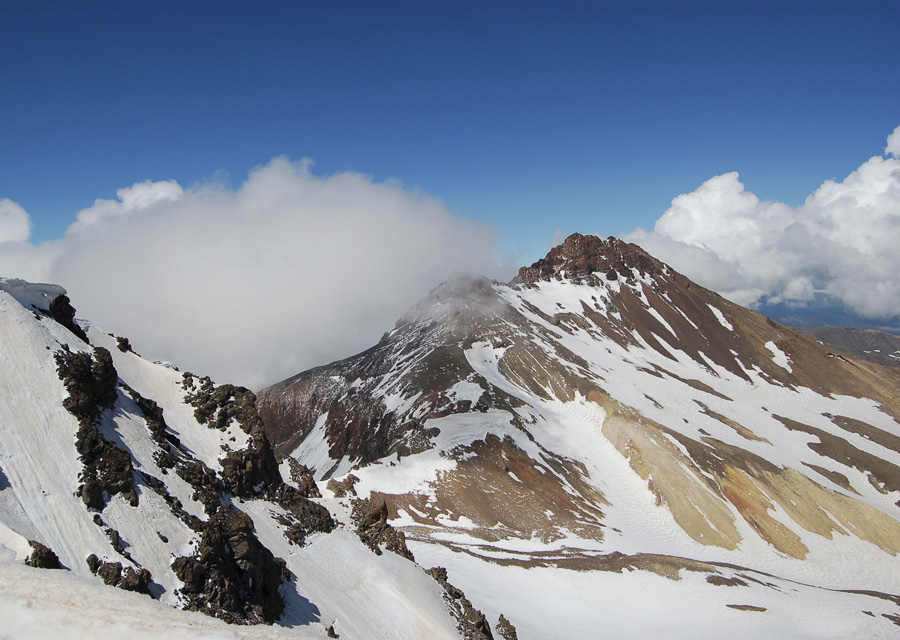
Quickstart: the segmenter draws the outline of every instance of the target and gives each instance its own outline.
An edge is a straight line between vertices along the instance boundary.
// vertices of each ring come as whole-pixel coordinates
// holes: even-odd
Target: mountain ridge
[[[520,567],[530,572],[549,567],[576,569],[599,581],[596,572],[634,569],[681,577],[693,567],[742,567],[745,577],[766,575],[828,589],[857,589],[896,593],[900,585],[884,572],[900,549],[900,473],[898,372],[843,355],[699,286],[631,244],[575,234],[507,284],[478,279],[441,284],[372,349],[324,368],[305,372],[260,392],[260,413],[277,451],[309,466],[317,478],[343,483],[352,476],[355,492],[386,499],[394,525],[404,531],[417,558],[441,559],[468,590],[478,588],[475,576],[496,588],[511,575],[496,567]],[[552,637],[552,630],[519,607],[518,629],[531,637]],[[860,567],[852,579],[828,567],[836,555],[844,554]],[[709,574],[707,584],[730,584],[737,574]],[[508,616],[516,605],[507,598],[502,605]],[[490,592],[481,587],[482,607]]]

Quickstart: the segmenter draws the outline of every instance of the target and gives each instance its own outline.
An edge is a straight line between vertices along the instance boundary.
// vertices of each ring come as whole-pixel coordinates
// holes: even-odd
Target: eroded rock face
[[[337,498],[342,498],[348,496],[356,496],[355,484],[359,482],[359,478],[353,474],[349,474],[340,481],[334,478],[329,480],[326,486],[328,490],[332,491]]]
[[[106,506],[106,496],[121,494],[135,507],[138,503],[138,497],[133,484],[133,466],[130,454],[104,438],[99,429],[98,424],[102,411],[110,409],[116,404],[118,377],[109,352],[101,346],[94,350],[93,358],[89,353],[71,352],[66,347],[55,354],[58,374],[70,395],[63,401],[63,406],[79,420],[79,428],[76,435],[76,446],[83,468],[78,493],[89,508],[101,510]]]
[[[263,431],[257,411],[256,396],[249,389],[228,384],[217,386],[207,377],[198,379],[188,372],[183,375],[183,387],[186,391],[185,398],[195,409],[194,414],[197,421],[211,428],[224,430],[233,423],[250,436],[245,449],[227,452],[220,460],[222,466],[220,491],[241,497],[261,496],[269,488],[275,488],[282,484],[277,462],[271,446]]]
[[[178,591],[186,600],[185,609],[203,612],[231,623],[244,624],[273,623],[280,618],[284,608],[284,603],[278,591],[281,584],[288,577],[285,562],[276,557],[259,542],[255,535],[252,519],[248,515],[230,507],[223,507],[205,524],[197,552],[192,556],[175,558],[171,568],[185,585]]]

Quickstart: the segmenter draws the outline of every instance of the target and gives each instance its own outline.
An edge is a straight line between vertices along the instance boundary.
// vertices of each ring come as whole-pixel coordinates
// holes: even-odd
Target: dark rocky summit
[[[642,275],[659,273],[663,267],[662,263],[653,258],[637,245],[625,242],[612,236],[604,240],[596,236],[575,233],[566,238],[564,242],[551,249],[549,253],[529,267],[521,267],[513,283],[529,284],[541,280],[549,280],[564,275],[570,278],[576,277],[589,277],[598,272],[603,272],[610,281],[620,277],[632,277],[631,268],[635,269]]]

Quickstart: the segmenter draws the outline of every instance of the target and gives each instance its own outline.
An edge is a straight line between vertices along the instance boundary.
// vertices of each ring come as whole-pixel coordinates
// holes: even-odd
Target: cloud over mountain
[[[900,127],[889,136],[885,152],[895,157],[872,157],[842,181],[827,180],[796,209],[780,202],[762,201],[743,186],[736,171],[711,178],[691,193],[678,195],[650,232],[640,228],[624,236],[700,283],[743,305],[786,303],[805,306],[822,297],[840,301],[857,314],[872,318],[895,317],[900,309],[900,201]]]
[[[435,284],[455,273],[492,271],[493,234],[484,227],[456,217],[437,200],[393,182],[379,183],[364,175],[347,171],[326,177],[313,174],[310,161],[292,162],[282,156],[259,168],[235,191],[215,183],[185,190],[174,181],[138,183],[118,191],[116,200],[100,200],[80,212],[63,239],[41,247],[28,244],[22,225],[24,210],[7,200],[0,214],[0,230],[18,242],[0,246],[0,265],[7,276],[56,282],[66,287],[81,316],[89,317],[103,328],[130,337],[137,350],[223,380],[258,386],[365,348],[392,325],[405,309]]]

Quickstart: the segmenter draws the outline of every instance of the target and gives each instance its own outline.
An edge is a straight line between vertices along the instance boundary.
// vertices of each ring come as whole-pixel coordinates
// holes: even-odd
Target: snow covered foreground
[[[67,571],[36,569],[5,559],[0,561],[0,638],[7,640],[33,640],[39,638],[46,640],[157,640],[161,638],[176,640],[230,640],[262,638],[303,640],[309,638],[321,638],[325,635],[301,629],[230,625],[199,613],[181,611],[138,594],[121,591]]]
[[[325,638],[331,626],[341,639],[378,639],[461,638],[439,584],[414,563],[390,552],[377,555],[360,541],[349,522],[348,505],[330,501],[337,523],[332,533],[311,533],[301,545],[286,538],[288,511],[268,496],[262,483],[243,497],[221,493],[212,509],[234,508],[252,519],[254,540],[284,562],[289,576],[278,589],[285,608],[274,626],[232,626],[198,613],[179,611],[189,602],[172,561],[196,553],[209,511],[194,486],[163,464],[159,440],[150,437],[150,420],[135,398],[152,399],[162,409],[170,451],[224,479],[223,461],[228,452],[245,451],[249,460],[251,437],[232,418],[221,430],[200,422],[186,397],[185,378],[175,369],[146,361],[88,322],[78,322],[89,338],[89,345],[48,313],[49,302],[63,292],[60,288],[0,279],[0,621],[0,638]],[[131,503],[122,494],[104,495],[102,508],[89,507],[76,490],[82,482],[83,460],[76,448],[79,420],[62,405],[69,392],[57,374],[55,355],[64,352],[97,355],[101,347],[111,354],[117,376],[114,406],[101,412],[98,422],[101,435],[129,457],[137,500]],[[105,586],[86,561],[93,554],[102,562],[150,572],[152,597]],[[36,569],[22,564],[32,551],[29,541],[40,542],[55,553],[64,569]]]

